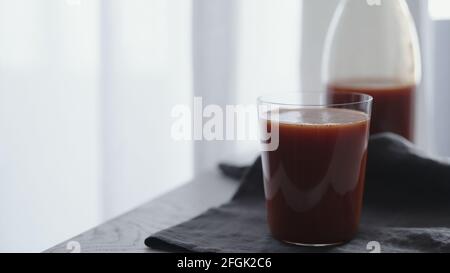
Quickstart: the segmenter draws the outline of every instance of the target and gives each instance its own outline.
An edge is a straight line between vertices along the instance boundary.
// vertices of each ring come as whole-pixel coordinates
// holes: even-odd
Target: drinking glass
[[[356,93],[304,92],[263,96],[258,99],[258,108],[261,140],[263,172],[268,225],[274,238],[287,243],[311,246],[325,246],[345,243],[353,238],[357,232],[361,214],[372,101],[372,96]]]

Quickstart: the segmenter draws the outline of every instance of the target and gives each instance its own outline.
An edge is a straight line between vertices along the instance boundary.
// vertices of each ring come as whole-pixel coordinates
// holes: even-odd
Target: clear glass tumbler
[[[259,119],[261,132],[263,172],[268,224],[273,237],[284,242],[301,245],[318,246],[341,244],[351,240],[357,232],[361,213],[365,175],[372,97],[364,94],[350,93],[313,92],[263,96],[258,99]]]

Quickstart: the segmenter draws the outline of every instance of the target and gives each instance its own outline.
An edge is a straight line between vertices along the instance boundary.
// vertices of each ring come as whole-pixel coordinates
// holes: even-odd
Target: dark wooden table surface
[[[84,253],[101,252],[156,252],[144,245],[145,238],[156,232],[185,221],[200,214],[210,208],[224,203],[229,200],[238,187],[238,182],[227,178],[221,175],[218,171],[213,170],[200,175],[187,184],[105,223],[91,229],[73,238],[71,238],[45,251],[50,253],[69,252],[73,249],[74,244],[80,247],[80,251]]]

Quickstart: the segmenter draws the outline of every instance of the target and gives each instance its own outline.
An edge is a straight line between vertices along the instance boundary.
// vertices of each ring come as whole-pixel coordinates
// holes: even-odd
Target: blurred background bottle
[[[374,97],[374,103],[371,126],[371,133],[392,132],[400,135],[410,140],[414,140],[415,106],[415,92],[421,78],[420,52],[417,31],[406,1],[402,0],[342,0],[336,11],[327,35],[324,53],[322,78],[329,91],[342,92],[359,92],[368,94]]]

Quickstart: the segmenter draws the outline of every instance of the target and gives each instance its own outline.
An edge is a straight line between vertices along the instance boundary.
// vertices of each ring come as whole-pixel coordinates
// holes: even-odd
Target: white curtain
[[[98,6],[92,1],[87,1],[81,6],[72,6],[63,1],[0,0],[0,251],[40,251],[99,222],[101,213],[99,208],[101,159],[99,151],[98,78]]]
[[[194,24],[194,94],[203,98],[204,104],[217,104],[223,106],[227,104],[240,104],[244,105],[255,104],[257,95],[272,92],[292,92],[299,88],[300,36],[301,1],[295,0],[284,0],[276,2],[272,0],[194,0],[193,20]],[[248,162],[255,158],[258,148],[257,143],[250,141],[226,142],[195,142],[195,172],[214,167],[220,160],[233,160],[241,162]],[[257,130],[256,123],[250,130]]]
[[[320,63],[323,39],[338,0],[19,0],[0,0],[0,251],[40,251],[123,212],[188,181],[194,174],[213,167],[221,160],[250,160],[257,154],[257,144],[253,142],[178,142],[171,139],[172,107],[178,104],[191,105],[193,96],[201,96],[205,104],[254,104],[257,94],[319,88]],[[423,122],[429,126],[421,141],[422,147],[450,156],[450,144],[442,136],[449,136],[450,129],[444,118],[449,115],[449,82],[445,72],[450,71],[448,45],[449,20],[432,20],[428,15],[428,1],[410,0],[411,6],[421,33],[425,67],[424,96],[419,101]]]
[[[422,34],[423,52],[425,61],[424,68],[425,73],[424,92],[428,97],[427,101],[427,113],[426,118],[421,121],[428,125],[426,131],[429,135],[427,144],[430,152],[442,156],[450,157],[450,123],[448,119],[450,116],[450,76],[449,78],[450,65],[450,1],[444,0],[430,0],[426,1],[421,1],[422,10]]]
[[[170,134],[172,122],[171,111],[175,104],[189,104],[192,99],[192,77],[191,60],[192,22],[190,1],[182,0],[101,0],[100,5],[100,68],[99,109],[101,118],[100,129],[100,137],[102,168],[101,201],[103,217],[108,218],[115,216],[189,180],[193,172],[193,149],[191,143],[173,141]]]
[[[191,143],[175,142],[170,138],[171,110],[175,103],[188,104],[192,97],[191,41],[191,2],[183,0],[0,0],[0,251],[40,251],[138,205],[189,180],[193,172],[193,149]]]

